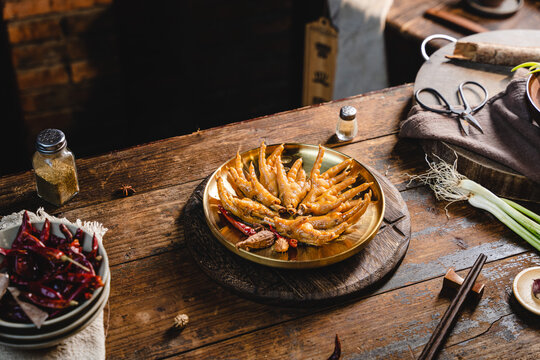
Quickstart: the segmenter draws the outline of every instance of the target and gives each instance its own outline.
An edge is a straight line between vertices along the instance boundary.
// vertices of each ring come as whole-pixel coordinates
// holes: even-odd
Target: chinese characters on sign
[[[303,97],[302,101],[303,105],[308,105],[315,104],[332,100],[335,76],[335,72],[337,52],[337,32],[328,19],[322,17],[317,20],[306,25],[305,43],[304,64]]]

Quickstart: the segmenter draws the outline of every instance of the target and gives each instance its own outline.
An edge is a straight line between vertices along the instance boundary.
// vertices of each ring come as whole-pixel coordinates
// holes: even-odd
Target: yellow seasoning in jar
[[[57,206],[64,204],[79,192],[79,187],[75,162],[73,153],[67,148],[67,144],[64,133],[57,129],[47,129],[39,132],[36,143],[36,151],[32,160],[35,173],[37,193],[41,198]]]
[[[340,117],[337,124],[336,129],[336,134],[337,138],[341,141],[350,141],[356,136],[358,131],[358,127],[356,117],[356,109],[351,106],[345,106],[340,109]]]

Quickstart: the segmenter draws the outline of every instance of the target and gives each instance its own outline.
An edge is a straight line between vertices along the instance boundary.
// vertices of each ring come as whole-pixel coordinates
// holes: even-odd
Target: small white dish
[[[513,291],[516,298],[520,304],[528,310],[540,316],[540,301],[534,299],[532,293],[532,284],[534,279],[540,279],[540,266],[525,269],[518,274],[515,278],[513,284]]]

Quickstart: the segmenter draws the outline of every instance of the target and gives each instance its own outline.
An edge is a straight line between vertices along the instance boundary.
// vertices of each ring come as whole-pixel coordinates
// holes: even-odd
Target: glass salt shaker
[[[35,174],[37,193],[43,199],[57,206],[64,204],[79,192],[79,187],[74,155],[67,147],[67,143],[64,133],[57,129],[45,129],[38,134],[36,142],[36,151],[33,156],[32,161]]]
[[[338,121],[336,129],[336,135],[339,140],[343,141],[347,141],[352,140],[356,136],[358,131],[358,127],[356,117],[356,109],[351,106],[345,106],[340,109],[340,118]]]

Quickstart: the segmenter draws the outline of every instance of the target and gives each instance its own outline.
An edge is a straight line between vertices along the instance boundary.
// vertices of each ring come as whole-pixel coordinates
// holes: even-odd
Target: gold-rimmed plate
[[[280,268],[301,269],[323,267],[343,260],[359,252],[376,234],[383,220],[385,204],[383,191],[377,180],[371,172],[355,159],[352,166],[358,170],[359,174],[356,185],[365,182],[371,182],[372,200],[366,212],[357,223],[338,238],[322,246],[312,246],[299,243],[297,248],[289,248],[288,252],[282,253],[274,252],[273,247],[257,250],[248,251],[236,248],[235,244],[247,237],[231,226],[218,212],[219,197],[217,189],[217,178],[221,173],[223,168],[233,165],[235,160],[233,157],[217,169],[210,178],[206,186],[203,197],[203,204],[206,221],[214,236],[230,251],[246,259],[263,265]],[[292,143],[284,144],[285,148],[282,154],[282,160],[286,168],[291,166],[294,161],[300,157],[303,159],[303,167],[308,175],[318,154],[318,146]],[[321,172],[349,158],[349,156],[329,148],[325,148]],[[245,168],[253,161],[256,169],[258,168],[258,161],[259,147],[240,154]],[[267,156],[280,144],[267,146]],[[234,189],[226,182],[229,192],[234,193]]]

